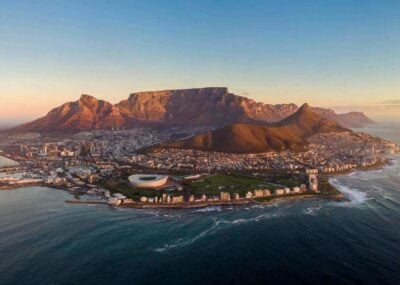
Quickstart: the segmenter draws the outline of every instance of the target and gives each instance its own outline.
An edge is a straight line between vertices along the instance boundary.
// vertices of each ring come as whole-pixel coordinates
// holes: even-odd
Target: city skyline
[[[308,103],[315,106],[332,107],[337,111],[348,110],[364,111],[374,119],[396,118],[399,108],[399,87],[397,81],[400,70],[398,3],[391,1],[376,2],[372,1],[344,1],[326,2],[304,1],[296,3],[255,1],[248,5],[239,2],[209,1],[199,3],[183,1],[159,2],[101,1],[91,2],[45,1],[34,3],[27,1],[5,1],[0,4],[2,44],[0,44],[0,75],[4,80],[0,89],[0,97],[3,107],[0,118],[4,122],[23,122],[45,115],[50,109],[68,101],[76,101],[82,93],[115,103],[127,97],[129,93],[140,91],[190,88],[212,86],[226,86],[233,93],[266,103]]]

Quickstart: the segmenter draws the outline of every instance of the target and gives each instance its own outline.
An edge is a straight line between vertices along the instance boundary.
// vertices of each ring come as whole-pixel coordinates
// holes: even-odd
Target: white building
[[[131,185],[140,188],[154,188],[159,187],[165,185],[168,179],[168,175],[148,174],[136,174],[128,177],[128,179]]]

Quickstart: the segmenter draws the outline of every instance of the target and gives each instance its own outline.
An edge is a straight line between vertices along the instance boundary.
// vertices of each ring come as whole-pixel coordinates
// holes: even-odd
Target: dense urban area
[[[191,136],[210,128],[139,128],[128,130],[117,130],[82,132],[75,134],[41,135],[37,133],[31,133],[10,135],[2,134],[0,145],[1,154],[18,162],[18,164],[0,168],[0,188],[5,189],[27,185],[46,185],[67,190],[76,194],[76,199],[69,202],[88,202],[137,207],[156,206],[160,207],[204,205],[212,203],[247,203],[251,201],[265,202],[278,197],[317,195],[321,196],[340,197],[339,193],[326,181],[330,174],[345,172],[354,169],[375,167],[386,163],[387,155],[399,152],[399,147],[392,142],[363,133],[325,133],[312,136],[305,150],[300,152],[287,151],[250,154],[239,154],[176,149],[161,149],[149,151],[145,148],[162,142]],[[152,174],[164,175],[166,182],[156,187],[138,187],[132,183],[129,178],[133,174],[147,175]]]

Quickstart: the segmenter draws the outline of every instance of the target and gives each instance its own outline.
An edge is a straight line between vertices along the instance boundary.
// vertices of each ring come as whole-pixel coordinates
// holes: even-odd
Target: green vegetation
[[[257,177],[241,174],[227,174],[221,173],[206,177],[196,181],[189,182],[188,185],[191,190],[190,192],[195,195],[199,195],[203,194],[208,195],[219,195],[220,191],[234,193],[239,193],[242,197],[247,191],[257,189],[261,187],[268,188],[273,185],[268,185],[265,183],[263,178]]]
[[[307,180],[306,176],[303,174],[291,173],[278,172],[274,173],[267,174],[266,181],[271,183],[275,185],[279,185],[280,187],[278,188],[287,187],[294,187],[299,186],[302,184],[306,184],[306,180]]]
[[[243,198],[248,191],[258,189],[269,189],[272,193],[276,189],[286,187],[294,187],[306,183],[306,177],[304,174],[294,173],[271,173],[264,176],[253,176],[248,174],[238,173],[219,173],[204,177],[198,180],[192,181],[183,181],[183,191],[173,190],[165,190],[168,188],[156,189],[141,189],[131,186],[127,181],[128,174],[124,173],[118,177],[111,179],[105,179],[98,182],[98,186],[108,189],[111,193],[119,192],[130,198],[137,201],[143,196],[150,197],[160,196],[164,193],[174,196],[177,195],[183,195],[187,198],[190,194],[198,197],[203,194],[209,196],[218,195],[222,192],[237,193]],[[299,194],[282,195],[278,197],[286,197],[310,195],[333,196],[340,194],[340,192],[328,182],[329,176],[325,175],[319,175],[319,193],[307,192]],[[267,202],[274,197],[255,198],[257,202]]]

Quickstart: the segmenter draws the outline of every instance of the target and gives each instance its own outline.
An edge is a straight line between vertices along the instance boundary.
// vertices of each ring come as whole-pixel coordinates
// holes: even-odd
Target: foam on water
[[[197,235],[191,238],[187,239],[180,238],[170,243],[165,244],[161,247],[153,249],[154,252],[164,252],[175,248],[179,248],[184,247],[193,243],[209,235],[214,233],[218,227],[218,223],[214,223],[211,227],[201,232]]]
[[[192,211],[195,212],[202,213],[209,212],[221,212],[222,210],[223,209],[219,206],[210,206],[208,207],[202,208],[195,210]]]
[[[258,222],[260,221],[284,216],[285,214],[281,212],[277,212],[275,213],[266,213],[259,215],[255,217],[248,218],[244,218],[236,219],[231,221],[227,220],[220,220],[216,221],[217,225],[223,224],[234,225],[243,224],[253,222]]]
[[[336,202],[330,203],[337,206],[351,207],[358,206],[359,206],[364,203],[367,199],[367,195],[366,193],[359,190],[360,189],[351,188],[345,185],[339,184],[338,180],[335,178],[331,178],[330,177],[329,182],[336,187],[339,191],[345,195],[345,197],[350,201],[344,202]]]
[[[187,246],[196,242],[210,235],[214,234],[221,229],[224,229],[233,226],[241,225],[254,222],[257,222],[269,219],[281,217],[287,214],[280,212],[276,212],[274,213],[267,213],[248,218],[243,218],[231,220],[219,219],[221,220],[215,219],[211,227],[202,231],[198,234],[193,237],[187,239],[181,238],[178,239],[169,243],[164,244],[162,247],[157,248],[153,248],[152,251],[162,253],[160,252],[165,252],[177,248],[181,248]]]
[[[313,207],[309,207],[302,211],[303,214],[315,216],[318,214],[319,210],[321,210],[322,206],[323,205],[318,205],[320,206]]]
[[[358,171],[353,173],[353,177],[355,177],[363,180],[367,180],[384,179],[388,177],[388,176],[387,172],[381,169],[382,170],[377,170],[364,172]]]

